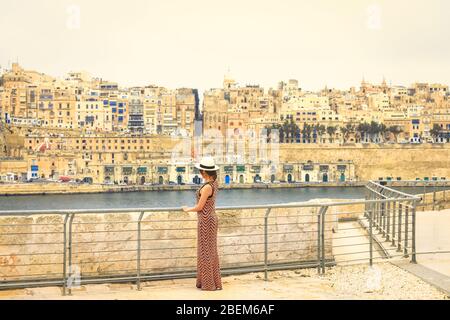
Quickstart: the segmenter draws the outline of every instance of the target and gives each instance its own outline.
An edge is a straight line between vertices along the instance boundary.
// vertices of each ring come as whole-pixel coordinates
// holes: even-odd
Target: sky
[[[222,86],[223,77],[228,71],[241,85],[258,84],[267,88],[276,86],[278,82],[296,78],[303,90],[317,90],[326,86],[343,89],[359,85],[363,77],[368,81],[380,83],[385,76],[387,83],[407,85],[417,81],[450,84],[450,20],[446,15],[450,10],[450,0],[310,0],[229,0],[225,1],[207,0],[126,0],[0,0],[0,66],[7,67],[10,62],[17,61],[26,69],[36,70],[54,76],[62,76],[71,71],[87,71],[92,75],[127,86],[155,84],[171,88],[182,87],[193,87],[201,90]]]

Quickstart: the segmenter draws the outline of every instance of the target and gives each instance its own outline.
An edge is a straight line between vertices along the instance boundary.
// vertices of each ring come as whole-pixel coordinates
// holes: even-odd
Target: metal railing
[[[7,289],[12,288],[55,285],[63,287],[63,294],[71,294],[72,288],[78,284],[121,282],[135,282],[140,290],[142,281],[191,277],[196,275],[197,222],[196,213],[184,213],[178,208],[131,208],[123,209],[0,211],[0,288]],[[371,181],[366,187],[367,192],[366,199],[350,201],[319,201],[303,203],[218,207],[219,225],[218,244],[222,275],[262,271],[268,281],[268,271],[309,267],[317,269],[319,273],[325,273],[325,269],[336,264],[360,263],[367,260],[371,265],[375,259],[412,256],[411,261],[416,262],[415,239],[415,205],[420,198],[381,185]]]

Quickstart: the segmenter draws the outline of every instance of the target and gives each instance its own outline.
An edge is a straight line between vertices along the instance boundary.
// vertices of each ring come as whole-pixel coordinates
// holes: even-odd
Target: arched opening
[[[328,177],[327,173],[324,173],[323,176],[322,181],[324,182],[328,182]]]
[[[129,180],[127,176],[125,176],[123,181],[124,181],[125,184],[128,184]]]
[[[290,184],[292,181],[292,174],[288,174],[287,179],[287,180]]]
[[[182,184],[183,180],[181,175],[180,174],[177,178],[177,182],[178,184]]]
[[[200,184],[201,183],[201,179],[197,176],[199,175],[195,175],[195,177],[193,179],[193,183],[196,184]]]
[[[105,183],[110,183],[111,181],[111,180],[110,176],[106,176],[104,180]]]
[[[225,184],[230,184],[230,177],[231,176],[227,175],[225,177]]]
[[[345,182],[345,174],[343,173],[341,173],[340,178],[340,182]]]
[[[239,176],[239,181],[240,183],[244,183],[244,176],[242,175]]]
[[[159,176],[159,181],[158,179],[159,184],[163,184],[164,183],[164,179],[163,176]]]
[[[305,182],[310,182],[310,176],[311,175],[307,174],[305,176]]]
[[[140,180],[140,184],[142,185],[145,184],[145,179],[146,181],[145,176],[141,176]]]
[[[259,174],[258,174],[254,176],[254,182],[256,183],[261,182],[261,178]]]
[[[271,183],[274,183],[275,179],[275,175],[273,173],[271,176]]]

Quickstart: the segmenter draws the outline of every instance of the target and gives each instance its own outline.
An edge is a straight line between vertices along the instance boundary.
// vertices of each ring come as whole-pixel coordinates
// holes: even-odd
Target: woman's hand
[[[186,206],[182,206],[182,211],[187,212],[191,211],[189,210],[190,208]]]

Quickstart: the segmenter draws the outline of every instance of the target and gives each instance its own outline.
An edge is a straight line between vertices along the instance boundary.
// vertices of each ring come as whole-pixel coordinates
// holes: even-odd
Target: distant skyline
[[[443,0],[416,1],[396,0],[339,0],[300,1],[296,0],[258,1],[252,0],[219,2],[203,0],[176,0],[158,1],[130,0],[126,1],[88,0],[17,0],[0,2],[0,27],[2,31],[2,41],[0,47],[0,64],[3,68],[17,59],[22,66],[61,78],[69,71],[86,71],[94,76],[117,82],[122,86],[139,86],[154,84],[173,88],[180,87],[198,88],[200,92],[210,88],[220,87],[228,69],[239,84],[258,84],[266,88],[275,87],[278,81],[296,79],[304,90],[316,91],[326,87],[344,89],[359,85],[363,75],[367,82],[380,83],[384,76],[387,82],[396,85],[408,85],[417,81],[450,84],[450,22],[446,15],[450,10],[450,2]]]

